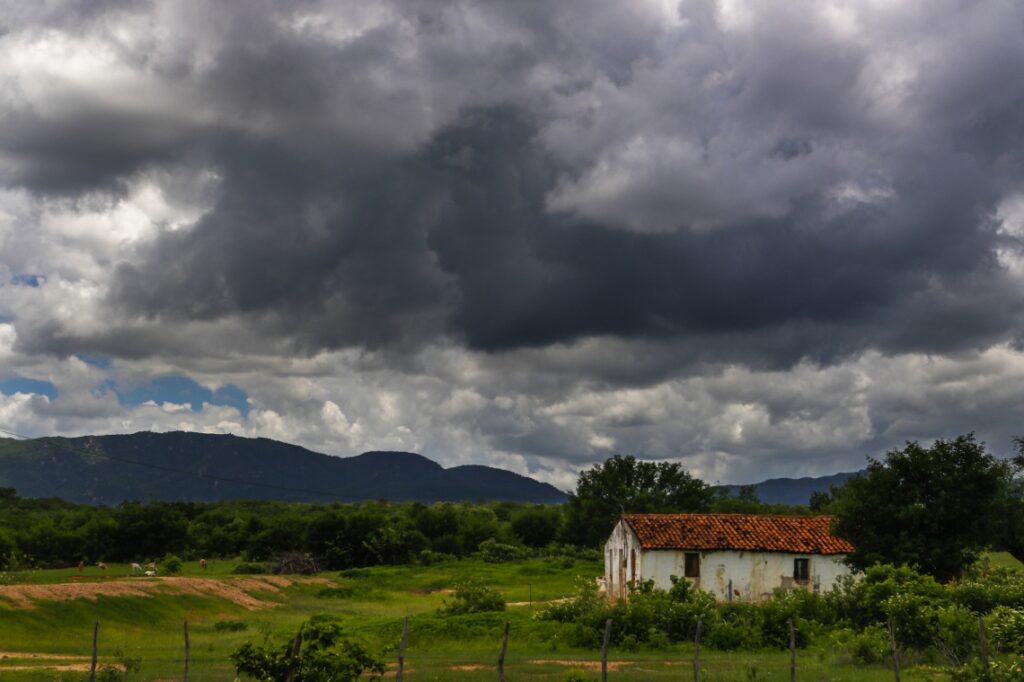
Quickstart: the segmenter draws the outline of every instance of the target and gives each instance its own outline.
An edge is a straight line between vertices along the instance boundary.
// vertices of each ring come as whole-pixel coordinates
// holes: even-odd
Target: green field
[[[340,616],[349,632],[393,661],[404,615],[410,617],[411,633],[407,655],[408,680],[492,680],[504,622],[512,623],[506,668],[509,680],[564,680],[570,667],[588,668],[591,679],[597,679],[598,652],[568,646],[570,626],[534,618],[545,601],[570,596],[577,576],[593,577],[603,570],[597,563],[562,558],[497,564],[465,559],[431,566],[381,567],[318,575],[317,582],[300,582],[273,589],[251,589],[246,593],[264,603],[261,608],[249,609],[217,591],[261,578],[229,575],[234,562],[218,561],[203,572],[195,563],[186,563],[182,579],[166,581],[129,576],[128,566],[112,564],[103,576],[98,569],[37,571],[7,575],[0,592],[0,677],[14,682],[83,680],[90,649],[93,622],[100,620],[100,663],[114,663],[118,655],[141,659],[141,672],[127,679],[148,680],[181,679],[183,651],[182,622],[188,620],[191,634],[191,681],[234,680],[228,654],[248,639],[258,643],[292,636],[302,621],[319,612]],[[789,652],[716,652],[702,649],[702,679],[716,682],[788,679]],[[610,651],[611,680],[691,680],[692,646],[681,644],[661,651]],[[847,653],[819,645],[798,652],[798,679],[848,682],[893,679],[889,668],[855,663]],[[507,612],[440,617],[436,612],[455,584],[469,577],[499,589],[510,604]],[[124,585],[156,594],[81,598],[52,597],[64,590],[119,590]],[[907,662],[903,680],[944,680],[942,665]],[[57,590],[27,605],[11,597],[13,589]],[[246,631],[228,632],[215,630],[217,621],[245,622]],[[992,563],[1005,563],[1009,559],[995,554]],[[208,591],[178,589],[199,585]],[[63,671],[56,666],[78,666]]]

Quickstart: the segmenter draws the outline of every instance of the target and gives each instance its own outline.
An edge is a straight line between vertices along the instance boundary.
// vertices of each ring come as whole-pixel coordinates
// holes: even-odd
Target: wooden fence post
[[[294,682],[295,675],[299,657],[301,651],[302,637],[301,629],[294,640],[290,654],[289,670],[284,682]]]
[[[700,639],[702,631],[702,621],[698,618],[696,625],[694,641],[693,672],[694,682],[699,682],[700,677],[699,660],[699,655]]]
[[[602,647],[601,662],[601,678],[602,682],[607,682],[607,655],[612,625],[612,619],[607,619],[606,621]]]
[[[505,682],[504,666],[507,649],[509,634],[510,623],[507,621],[505,624],[501,648],[498,661],[498,674],[499,682]]]
[[[95,677],[97,665],[98,632],[100,624],[97,620],[94,625],[92,644],[92,648],[91,663],[89,677],[89,682],[95,682]]]
[[[791,618],[788,623],[789,627],[790,664],[790,682],[796,682],[796,633],[793,621]]]
[[[895,636],[895,630],[892,618],[888,618],[888,630],[893,659],[893,663],[895,678],[896,682],[900,682],[900,667],[897,642]]]
[[[983,616],[979,615],[979,648],[980,656],[983,668],[984,679],[989,680],[990,673],[988,647],[986,631]]]
[[[403,678],[405,657],[405,650],[407,645],[409,633],[409,621],[408,616],[405,616],[403,623],[403,629],[399,645],[398,658],[398,664],[396,674],[396,682],[402,682]]]
[[[190,650],[190,640],[187,619],[183,624],[184,638],[185,652],[184,661],[183,682],[188,682]]]

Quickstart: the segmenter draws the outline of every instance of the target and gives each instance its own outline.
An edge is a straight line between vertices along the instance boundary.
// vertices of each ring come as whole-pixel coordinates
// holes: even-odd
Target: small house
[[[698,588],[713,593],[718,601],[756,601],[769,597],[776,588],[822,591],[830,589],[839,577],[851,573],[843,560],[854,547],[830,532],[831,517],[728,514],[632,514],[623,516],[614,528],[605,547],[605,584],[608,597],[614,599],[627,597],[630,583],[653,580],[656,587],[669,589],[672,575],[689,580]]]

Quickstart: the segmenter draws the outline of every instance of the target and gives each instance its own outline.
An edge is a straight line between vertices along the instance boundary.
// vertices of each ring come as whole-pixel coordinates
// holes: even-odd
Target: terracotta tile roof
[[[786,516],[731,514],[634,514],[624,516],[625,521],[635,533],[643,549],[720,550],[766,551],[799,553],[840,554],[853,552],[853,545],[831,534],[829,528],[832,516]]]

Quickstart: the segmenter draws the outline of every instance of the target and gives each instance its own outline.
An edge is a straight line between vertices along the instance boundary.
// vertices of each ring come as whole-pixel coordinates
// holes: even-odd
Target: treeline
[[[55,499],[22,499],[11,489],[0,489],[0,562],[6,567],[67,567],[78,563],[146,561],[172,554],[188,559],[240,556],[251,562],[267,562],[284,553],[309,552],[324,569],[339,569],[385,564],[393,565],[480,554],[501,558],[596,548],[606,538],[614,519],[595,518],[577,504],[545,506],[510,503],[442,503],[434,504],[374,502],[350,504],[313,504],[261,501],[124,503],[115,507],[78,505]],[[709,497],[709,508],[724,511],[807,512],[807,508],[776,507],[721,493]]]

